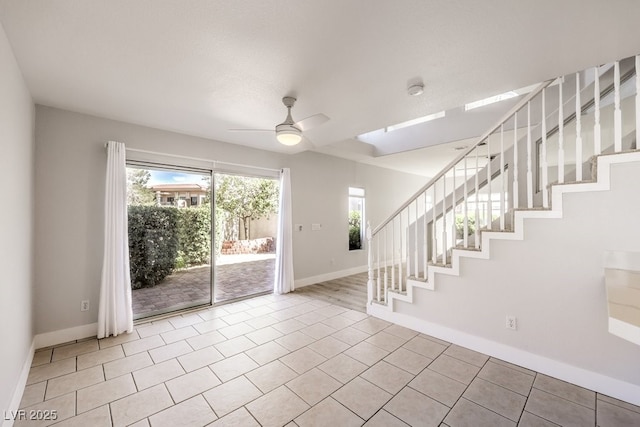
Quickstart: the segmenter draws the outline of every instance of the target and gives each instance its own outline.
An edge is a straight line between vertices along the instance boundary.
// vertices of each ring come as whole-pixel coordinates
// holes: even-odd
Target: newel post
[[[367,241],[368,261],[368,272],[367,293],[368,297],[367,304],[370,304],[373,299],[374,274],[373,263],[372,238],[372,231],[371,226],[369,221],[367,221],[366,236]]]

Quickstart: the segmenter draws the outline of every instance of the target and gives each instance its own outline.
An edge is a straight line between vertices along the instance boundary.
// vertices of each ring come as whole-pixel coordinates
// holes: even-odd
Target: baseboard
[[[36,335],[34,339],[35,349],[38,349],[89,337],[96,336],[98,327],[97,323],[93,323],[75,327],[49,332]]]
[[[544,374],[597,392],[635,405],[640,405],[640,386],[626,382],[551,359],[500,343],[400,313],[396,313],[389,310],[384,306],[378,306],[370,304],[367,308],[367,313],[374,316],[420,332],[500,359]]]
[[[298,288],[326,281],[333,280],[348,276],[350,275],[362,273],[368,271],[368,267],[369,266],[365,265],[337,271],[295,280],[294,283],[295,288]]]
[[[7,418],[11,418],[9,414],[17,414],[24,392],[29,374],[35,351],[35,338],[34,338],[30,347],[22,369],[9,407],[4,414],[4,419],[1,427],[12,427],[14,423],[14,419],[5,419]]]

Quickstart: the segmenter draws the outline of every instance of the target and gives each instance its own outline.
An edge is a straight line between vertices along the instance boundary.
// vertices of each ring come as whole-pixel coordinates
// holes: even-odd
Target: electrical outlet
[[[517,330],[517,319],[516,317],[511,315],[507,315],[506,318],[506,328],[508,329]]]
[[[90,300],[85,300],[81,301],[81,307],[80,311],[88,311],[90,306],[89,301]]]

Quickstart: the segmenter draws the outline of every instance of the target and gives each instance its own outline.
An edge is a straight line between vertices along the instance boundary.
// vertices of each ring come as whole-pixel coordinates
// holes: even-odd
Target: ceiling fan
[[[306,131],[322,124],[329,120],[329,117],[324,114],[320,113],[311,116],[297,122],[294,121],[291,115],[291,109],[296,102],[296,98],[287,96],[282,99],[283,104],[287,107],[288,112],[285,121],[279,124],[275,128],[276,138],[282,145],[292,146],[298,144],[303,138],[302,132]],[[264,131],[273,132],[273,129],[228,129],[231,131]]]

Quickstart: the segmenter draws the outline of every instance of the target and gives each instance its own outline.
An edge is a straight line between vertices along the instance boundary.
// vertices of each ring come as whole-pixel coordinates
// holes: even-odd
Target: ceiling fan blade
[[[303,132],[313,128],[322,124],[329,120],[329,117],[321,113],[316,114],[301,120],[295,123],[295,126],[301,129]]]
[[[274,130],[272,129],[228,129],[228,131],[233,132],[274,132]]]

